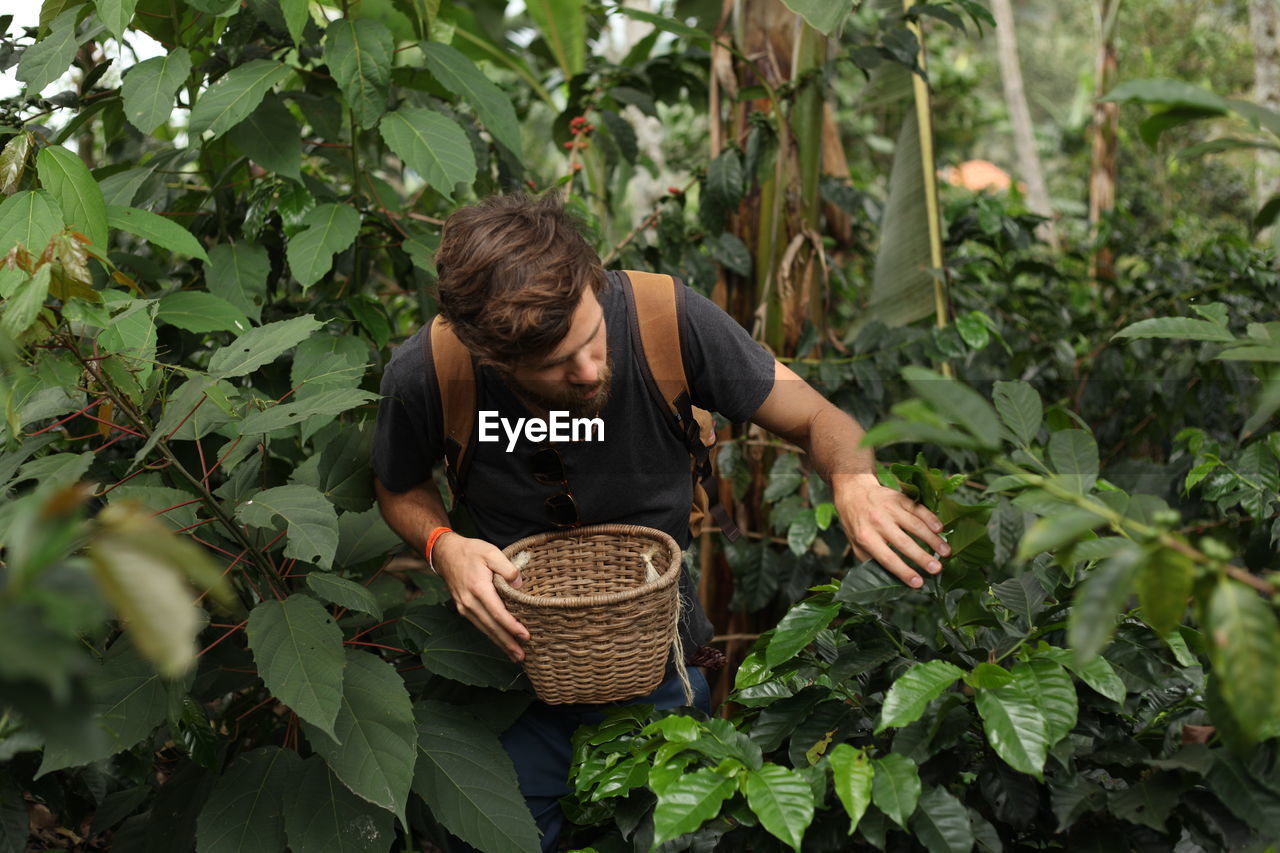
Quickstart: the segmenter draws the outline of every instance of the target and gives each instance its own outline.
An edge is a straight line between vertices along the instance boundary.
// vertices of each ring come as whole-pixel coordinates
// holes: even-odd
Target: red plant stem
[[[268,704],[275,701],[274,697],[269,697],[248,710],[239,715],[236,719],[237,724],[246,717]]]
[[[193,499],[153,512],[152,515],[155,516],[161,515],[178,508],[201,502],[204,499],[198,498],[193,498]]]
[[[208,487],[208,477],[212,475],[240,442],[244,436],[239,436],[231,444],[210,469],[206,472],[202,481],[202,485]]]
[[[388,650],[407,655],[412,653],[407,650],[386,645],[361,641],[349,640],[344,641],[344,644],[349,645],[361,646]]]
[[[417,670],[421,669],[425,669],[425,665],[420,663],[416,665],[397,669],[397,673],[403,673]]]
[[[97,453],[111,446],[122,439],[126,437],[126,434],[122,432],[115,437],[94,449],[93,453]]]
[[[169,434],[165,436],[165,441],[168,441],[198,409],[208,399],[207,395],[201,398],[173,429]]]
[[[244,549],[240,554],[236,556],[223,572],[221,577],[224,577],[235,568],[235,567],[247,554],[249,549]],[[197,605],[208,595],[209,590],[203,591],[196,600]]]
[[[77,417],[83,414],[95,406],[100,404],[105,401],[105,398],[101,398],[96,401],[90,403],[80,410],[59,420],[52,424],[35,432],[23,434],[29,437],[37,436],[56,428]]]
[[[355,640],[376,629],[399,621],[399,616],[379,623],[370,627],[363,629],[352,636],[350,639]]]
[[[202,446],[202,442],[197,438],[195,442],[202,473],[202,477],[201,482],[207,485],[207,481],[209,474],[209,472]]]
[[[209,518],[197,522],[193,524],[176,530],[175,533],[182,533],[207,524],[217,521],[217,518]]]
[[[238,561],[246,553],[248,549],[246,549],[238,556],[218,546],[204,540],[192,534],[191,538],[197,542],[227,557],[231,557]]]
[[[240,623],[229,630],[198,653],[197,657],[201,657],[224,640],[243,628],[247,623],[248,620],[245,620]]]
[[[100,424],[106,425],[138,438],[145,438],[142,433],[135,431],[115,422],[99,418],[86,412],[81,412],[80,416]]]

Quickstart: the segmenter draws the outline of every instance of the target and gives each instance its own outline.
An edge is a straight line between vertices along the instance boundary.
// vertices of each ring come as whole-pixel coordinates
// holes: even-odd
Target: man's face
[[[507,372],[519,391],[547,410],[564,410],[574,417],[594,417],[602,411],[609,393],[612,365],[608,352],[603,310],[594,293],[585,287],[583,294],[573,315],[568,333],[556,348],[546,356],[516,365]]]

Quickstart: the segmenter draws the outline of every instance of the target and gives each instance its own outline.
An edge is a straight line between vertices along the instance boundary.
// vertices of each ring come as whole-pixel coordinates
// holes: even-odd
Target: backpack
[[[712,452],[717,440],[712,413],[692,405],[680,347],[671,347],[670,341],[680,341],[680,321],[684,307],[685,286],[672,276],[643,272],[624,271],[618,276],[625,298],[632,339],[639,342],[638,361],[646,387],[667,424],[688,450],[694,491],[689,523],[692,535],[697,536],[712,516],[732,542],[741,534],[719,499],[719,486],[714,472]],[[465,502],[465,484],[476,436],[476,396],[474,359],[439,315],[421,339],[427,361],[433,364],[443,413],[446,474],[455,505]]]

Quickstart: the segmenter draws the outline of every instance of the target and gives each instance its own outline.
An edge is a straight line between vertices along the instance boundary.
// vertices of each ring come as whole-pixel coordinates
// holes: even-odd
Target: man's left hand
[[[923,578],[903,558],[909,560],[921,570],[936,574],[942,570],[940,559],[951,555],[950,547],[939,535],[943,526],[934,514],[902,493],[881,485],[874,474],[862,474],[842,479],[834,485],[836,507],[857,559],[863,561],[873,558],[883,567],[912,588],[923,586]],[[931,547],[934,554],[928,553],[912,536]]]

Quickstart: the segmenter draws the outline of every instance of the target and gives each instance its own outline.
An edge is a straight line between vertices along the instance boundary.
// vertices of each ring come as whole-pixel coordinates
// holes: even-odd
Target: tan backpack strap
[[[474,367],[471,355],[441,316],[432,320],[429,338],[430,353],[440,394],[444,432],[446,471],[455,499],[461,499],[470,457],[471,440],[476,420],[476,388]]]

